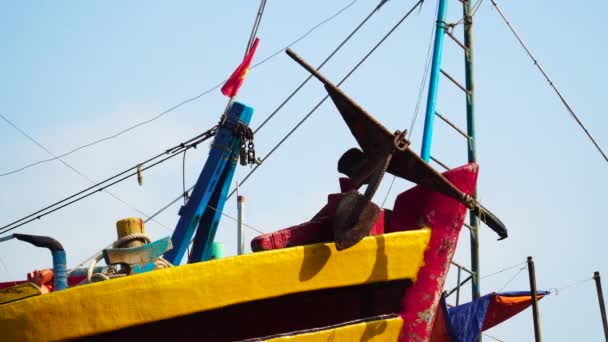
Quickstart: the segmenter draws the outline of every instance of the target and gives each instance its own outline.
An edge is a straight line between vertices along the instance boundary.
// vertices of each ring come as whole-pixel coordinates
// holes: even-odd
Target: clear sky
[[[57,155],[152,117],[178,103],[199,94],[225,79],[241,60],[259,2],[255,1],[162,1],[46,2],[20,1],[0,4],[0,104],[0,112]],[[484,205],[497,213],[510,229],[510,238],[499,243],[491,230],[481,227],[481,277],[526,260],[527,255],[535,256],[539,289],[569,287],[541,301],[542,333],[547,341],[602,340],[602,328],[593,281],[588,281],[596,270],[608,276],[605,221],[608,165],[588,141],[511,35],[489,1],[483,2],[475,17],[474,49],[480,197]],[[604,18],[608,5],[605,1],[592,1],[576,6],[547,0],[498,2],[601,145],[608,148],[608,120],[604,112],[608,73]],[[246,223],[266,233],[307,220],[325,203],[327,193],[338,191],[336,163],[342,152],[356,144],[330,102],[326,103],[244,185]],[[103,193],[19,229],[23,233],[52,235],[65,245],[71,267],[115,239],[115,220],[139,215],[131,206],[151,214],[180,194],[182,183],[180,158],[144,173],[143,188],[133,179],[111,189],[125,204]],[[412,121],[435,13],[435,2],[428,1],[344,84],[343,89],[392,130],[408,128]],[[100,180],[154,155],[215,125],[227,99],[216,90],[142,127],[66,157],[65,161],[93,180]],[[56,160],[0,179],[0,221],[3,225],[89,185],[88,181]],[[269,1],[258,33],[261,40],[254,63],[281,49],[320,22],[353,1]],[[255,108],[252,127],[257,127],[308,74],[282,53],[251,71],[237,99]],[[322,71],[331,79],[338,81],[392,26],[412,5],[413,1],[392,0],[387,4]],[[360,0],[292,47],[310,62],[317,65],[379,2]],[[311,82],[255,137],[256,151],[262,157],[325,93],[317,82]],[[50,253],[12,240],[0,245],[0,281],[22,279],[32,270],[50,266]],[[0,120],[0,174],[50,156]],[[437,120],[432,153],[452,167],[466,162],[465,140]],[[465,106],[463,94],[442,78],[437,109],[464,128]],[[505,341],[526,341],[534,339],[530,310],[487,333]],[[482,292],[528,289],[527,272],[517,268],[481,279]],[[464,83],[462,50],[446,38],[443,67]],[[169,235],[177,220],[177,204],[146,226],[154,239]],[[209,148],[205,146],[187,154],[186,183],[191,186],[199,173]],[[227,254],[235,254],[236,224],[224,218],[216,238],[225,243]],[[468,266],[468,236],[463,232],[455,260]],[[460,1],[449,0],[448,22],[457,22],[462,15]],[[390,208],[396,195],[411,185],[397,179],[385,205]],[[421,113],[412,136],[413,148],[419,151],[423,120]],[[375,200],[382,203],[390,182],[387,177]],[[224,211],[234,217],[237,205],[231,199]],[[242,179],[250,168],[240,167],[235,178]],[[257,233],[248,230],[247,241]],[[454,30],[461,37],[461,26]]]

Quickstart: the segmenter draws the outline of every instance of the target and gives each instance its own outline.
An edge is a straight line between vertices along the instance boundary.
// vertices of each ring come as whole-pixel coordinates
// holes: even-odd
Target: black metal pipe
[[[541,340],[540,323],[538,307],[538,302],[536,284],[534,262],[532,256],[528,256],[527,260],[529,275],[532,298],[533,319],[534,323],[535,339],[536,342],[540,342]]]
[[[456,303],[457,307],[459,305],[460,295],[460,288],[461,274],[462,268],[458,267],[457,276],[457,286],[456,299]]]
[[[67,282],[66,253],[62,245],[56,240],[50,237],[15,233],[13,237],[17,239],[34,245],[38,247],[47,248],[51,251],[53,262],[53,291],[63,290],[68,287]]]
[[[595,271],[593,279],[595,280],[598,298],[601,314],[604,331],[605,338],[607,342],[608,342],[608,325],[605,306],[602,289],[600,275],[598,271]]]

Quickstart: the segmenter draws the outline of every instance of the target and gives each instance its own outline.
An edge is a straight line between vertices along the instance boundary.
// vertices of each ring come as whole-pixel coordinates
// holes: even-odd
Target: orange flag
[[[257,37],[254,42],[249,51],[240,65],[236,69],[230,77],[222,87],[221,92],[226,96],[231,97],[235,97],[244,80],[249,70],[250,65],[256,50],[259,40]]]

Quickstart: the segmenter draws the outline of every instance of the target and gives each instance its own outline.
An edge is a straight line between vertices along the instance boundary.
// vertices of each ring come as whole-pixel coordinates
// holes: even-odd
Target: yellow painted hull
[[[403,320],[399,317],[386,319],[376,320],[348,325],[335,328],[330,328],[317,331],[291,335],[292,336],[285,336],[263,340],[267,342],[350,342],[357,341],[376,342],[397,341],[403,325]]]
[[[46,295],[32,297],[0,306],[0,329],[3,341],[28,341],[63,340],[96,335],[221,308],[231,305],[304,292],[405,279],[415,280],[419,269],[424,265],[424,252],[430,239],[430,228],[413,231],[401,232],[365,238],[353,248],[338,252],[332,242],[257,253],[164,269],[133,276],[71,288]]]

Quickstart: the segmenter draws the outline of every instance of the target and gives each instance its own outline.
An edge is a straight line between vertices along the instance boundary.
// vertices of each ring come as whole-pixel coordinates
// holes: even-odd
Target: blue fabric
[[[480,334],[485,320],[490,300],[493,296],[516,297],[531,296],[531,291],[511,291],[513,292],[496,293],[492,293],[479,298],[477,300],[448,309],[446,326],[453,338],[454,342],[475,342]],[[537,291],[537,294],[542,296],[550,294],[547,291]]]
[[[486,295],[476,300],[469,303],[463,304],[453,308],[448,308],[448,319],[451,326],[451,332],[454,338],[455,342],[475,342],[481,331],[485,319],[490,297],[492,295]]]
[[[448,341],[442,341],[445,342],[457,342],[459,341],[456,336],[455,330],[451,323],[450,318],[449,309],[446,302],[445,293],[443,293],[440,299],[439,307],[438,310],[441,310],[443,314],[445,332],[451,339]]]

